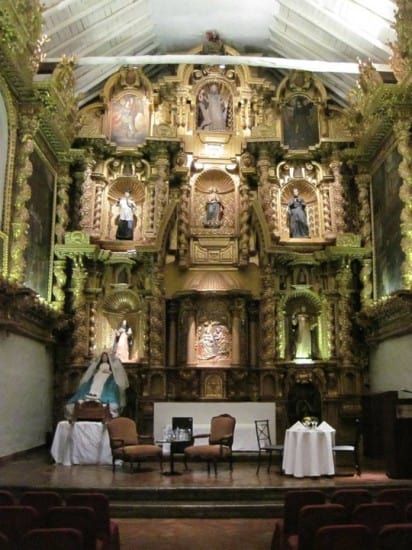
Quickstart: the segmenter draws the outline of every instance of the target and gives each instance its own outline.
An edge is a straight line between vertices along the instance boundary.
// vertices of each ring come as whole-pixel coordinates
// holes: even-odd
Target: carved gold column
[[[182,86],[177,88],[175,101],[176,103],[176,116],[177,132],[178,136],[180,135],[184,135],[186,131],[186,126],[188,115],[187,94],[187,90]]]
[[[257,162],[257,166],[259,174],[259,185],[260,183],[259,197],[265,217],[269,227],[271,234],[277,229],[273,221],[274,210],[272,207],[272,199],[269,175],[269,169],[271,164],[269,152],[266,147],[261,146],[259,150],[259,158]]]
[[[178,232],[178,243],[179,265],[183,267],[187,267],[189,263],[189,236],[190,230],[189,217],[190,195],[190,186],[188,180],[183,180],[181,186],[180,207],[179,211]]]
[[[333,160],[330,164],[330,168],[334,177],[334,181],[331,187],[331,196],[332,202],[334,206],[334,227],[337,234],[345,232],[345,226],[344,213],[345,209],[344,198],[344,193],[342,183],[342,176],[340,172],[341,162],[337,160]]]
[[[240,265],[247,265],[249,258],[249,238],[250,234],[249,219],[249,189],[245,178],[241,176],[239,191],[240,201],[239,217],[240,223],[239,257]]]
[[[76,173],[76,182],[80,182],[80,188],[78,191],[80,194],[80,215],[79,224],[80,228],[84,229],[88,234],[92,234],[94,225],[94,200],[95,196],[94,191],[94,184],[92,178],[92,173],[95,163],[94,159],[90,158],[85,160],[84,170],[82,174]]]
[[[261,350],[262,366],[269,367],[273,366],[275,356],[276,344],[275,319],[274,285],[273,277],[270,265],[266,265],[263,270],[262,281],[263,294],[261,302]]]
[[[194,305],[191,301],[186,304],[187,312],[187,365],[192,366],[197,363],[196,348],[196,318]]]
[[[156,153],[156,156],[154,164],[154,176],[156,179],[155,184],[156,196],[155,219],[155,227],[158,228],[163,215],[168,198],[168,182],[170,165],[168,152],[166,147],[159,147]]]
[[[57,243],[61,245],[64,241],[64,237],[67,227],[69,218],[68,211],[68,205],[69,201],[68,192],[70,184],[72,180],[69,176],[69,166],[67,164],[60,166],[60,172],[57,178],[57,192],[56,215],[55,234]]]
[[[249,331],[249,364],[251,368],[256,368],[257,364],[257,328],[258,314],[258,310],[255,304],[249,305],[248,309]]]
[[[93,355],[95,351],[96,347],[96,332],[97,310],[97,298],[96,293],[93,293],[91,301],[89,307],[89,355]]]
[[[151,178],[147,185],[146,195],[147,205],[145,221],[145,234],[149,237],[154,238],[155,234],[155,224],[156,214],[155,210],[156,204],[155,183]]]
[[[339,344],[337,347],[338,351],[342,358],[342,362],[343,366],[349,366],[353,365],[353,349],[351,335],[351,319],[353,314],[350,303],[351,285],[351,280],[352,276],[350,262],[343,260],[343,264],[340,268],[336,277],[339,294],[339,298],[337,316],[338,329],[336,332],[336,337],[339,338]]]
[[[67,281],[66,266],[66,257],[62,257],[64,258],[54,260],[53,267],[54,278],[52,291],[53,297],[53,307],[59,311],[63,311],[65,302],[65,293],[64,289]]]
[[[66,232],[64,244],[55,244],[55,258],[54,267],[55,281],[53,292],[56,309],[63,309],[65,295],[61,293],[66,285],[66,265],[67,259],[71,260],[71,278],[69,291],[71,295],[70,306],[72,317],[72,345],[70,362],[74,365],[83,365],[89,355],[90,325],[88,316],[89,306],[86,300],[88,272],[84,264],[85,259],[94,261],[98,256],[98,249],[96,245],[91,245],[89,236],[80,231]]]
[[[394,126],[395,134],[397,136],[398,150],[402,158],[399,168],[399,172],[403,182],[400,188],[399,195],[404,205],[401,215],[400,226],[402,238],[401,241],[401,247],[405,255],[405,259],[402,265],[403,284],[406,289],[412,290],[412,153],[410,145],[410,119],[405,117],[403,120],[396,122]]]
[[[177,329],[176,325],[177,319],[177,305],[174,303],[170,303],[168,310],[168,367],[175,367],[176,363],[176,349]]]
[[[32,175],[33,168],[30,160],[30,156],[33,152],[34,148],[34,137],[39,125],[36,109],[33,106],[29,105],[23,107],[20,116],[19,144],[17,148],[15,179],[16,179],[14,200],[11,226],[12,230],[10,248],[9,276],[11,280],[20,284],[24,282],[26,262],[24,257],[24,253],[28,243],[29,221],[29,212],[27,206],[31,196],[31,188],[28,182],[28,178]]]
[[[73,263],[71,287],[70,290],[72,294],[72,305],[74,330],[72,335],[73,343],[71,353],[71,361],[73,365],[80,364],[84,364],[89,354],[89,347],[87,309],[84,292],[87,279],[87,271],[83,264],[83,257],[79,254],[70,254]]]
[[[102,203],[103,197],[103,191],[107,183],[101,174],[92,173],[92,180],[95,194],[94,199],[93,226],[92,235],[98,238],[102,233],[102,222],[101,224],[103,207]]]
[[[83,167],[78,166],[76,170],[73,170],[72,175],[73,179],[72,200],[72,213],[70,221],[70,227],[73,229],[79,229],[81,226],[81,209],[82,187],[85,176],[85,171],[81,169]]]
[[[360,208],[359,219],[360,217],[360,231],[362,239],[362,243],[365,248],[371,248],[372,244],[371,212],[370,207],[370,193],[371,177],[369,173],[361,173],[356,176],[355,180],[358,188],[358,192]],[[373,295],[372,272],[372,262],[370,258],[362,258],[362,267],[360,276],[363,287],[361,293],[362,306],[368,306],[372,301]]]
[[[240,353],[241,331],[241,318],[244,307],[243,299],[236,299],[233,305],[232,312],[232,360],[231,362],[233,366],[240,366]]]
[[[148,364],[149,360],[150,350],[150,339],[149,335],[150,323],[150,298],[145,296],[144,305],[142,312],[142,316],[145,321],[142,328],[142,354],[139,359],[141,363]]]
[[[152,297],[150,305],[150,342],[149,346],[150,352],[150,365],[158,367],[160,366],[164,366],[165,360],[165,316],[163,291],[162,293],[164,276],[158,266],[155,266],[152,272]]]

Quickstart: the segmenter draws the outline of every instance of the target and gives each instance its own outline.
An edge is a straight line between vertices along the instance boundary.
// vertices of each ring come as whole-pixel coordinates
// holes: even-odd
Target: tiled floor
[[[199,462],[191,463],[189,471],[185,471],[182,463],[178,460],[174,468],[182,475],[171,476],[161,475],[157,464],[145,465],[140,472],[131,472],[128,465],[118,467],[114,474],[110,465],[84,465],[66,466],[54,464],[46,449],[20,456],[14,460],[0,461],[0,482],[2,486],[23,487],[88,488],[113,489],[195,487],[270,488],[323,487],[332,487],[344,485],[360,485],[371,486],[392,484],[399,485],[403,480],[388,478],[380,461],[365,461],[361,477],[349,475],[354,470],[343,463],[334,477],[308,478],[299,479],[280,475],[278,464],[274,465],[269,474],[263,465],[258,476],[256,473],[256,462],[254,458],[247,460],[243,456],[234,462],[233,472],[230,472],[226,463],[220,464],[217,477],[212,473],[208,475],[205,464]],[[412,485],[412,480],[405,480],[406,484]],[[169,466],[165,465],[165,471]]]
[[[118,519],[122,550],[211,550],[269,550],[273,532],[275,519],[183,519],[138,519],[132,520]]]
[[[19,492],[27,488],[50,488],[68,491],[75,489],[93,489],[111,492],[121,491],[146,490],[155,494],[161,489],[191,488],[199,491],[212,488],[285,490],[293,488],[314,487],[331,491],[338,487],[353,486],[364,486],[376,491],[382,486],[393,485],[412,485],[412,480],[389,479],[385,474],[382,463],[364,460],[362,477],[349,475],[329,477],[296,479],[288,476],[279,476],[277,464],[268,475],[265,466],[256,475],[256,459],[241,456],[235,462],[233,472],[229,471],[226,463],[219,467],[218,475],[208,474],[204,463],[191,463],[189,471],[185,472],[181,461],[177,460],[176,469],[182,475],[170,476],[161,475],[157,464],[150,464],[138,472],[131,472],[128,466],[118,468],[114,474],[110,465],[63,466],[54,464],[46,450],[31,453],[15,459],[0,462],[0,485]],[[223,549],[262,550],[269,549],[275,520],[271,518],[198,519],[190,518],[135,519],[118,517],[122,550],[170,550],[218,550]],[[348,466],[342,466],[338,472],[347,474],[353,472]]]

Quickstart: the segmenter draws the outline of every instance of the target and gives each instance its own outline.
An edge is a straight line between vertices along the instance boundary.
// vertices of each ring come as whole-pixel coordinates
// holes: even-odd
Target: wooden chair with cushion
[[[133,470],[133,463],[137,463],[139,469],[142,461],[149,460],[158,460],[160,465],[160,469],[162,469],[162,448],[156,445],[140,443],[140,439],[138,435],[135,421],[129,418],[123,417],[117,417],[108,422],[107,426],[108,430],[112,455],[112,468],[114,473],[116,460],[121,460],[124,462],[129,462],[131,470]]]
[[[272,443],[270,433],[269,420],[255,420],[255,426],[257,438],[259,452],[258,457],[257,468],[256,473],[258,474],[260,469],[261,461],[262,454],[268,454],[268,460],[267,471],[269,474],[272,462],[272,457],[274,453],[279,455],[280,463],[280,473],[282,473],[282,462],[284,446],[280,444],[279,445]]]
[[[12,505],[16,504],[16,500],[14,494],[10,491],[5,489],[1,489],[3,490],[0,490],[0,505]]]
[[[376,548],[379,550],[411,550],[412,546],[412,523],[398,523],[396,524],[388,524],[382,527],[378,535]]]
[[[286,548],[290,550],[313,550],[317,531],[323,526],[332,525],[342,525],[348,522],[348,517],[344,507],[338,504],[328,504],[306,505],[300,510],[298,524],[298,533],[290,535],[286,538]]]
[[[292,535],[297,535],[298,531],[298,522],[300,510],[306,505],[315,504],[326,504],[326,493],[317,489],[299,489],[295,490],[289,490],[285,493],[283,518],[276,518],[272,539],[271,550],[279,550],[284,548],[286,539]]]
[[[349,488],[347,489],[339,489],[333,492],[330,499],[331,503],[343,505],[349,514],[352,514],[353,511],[358,505],[372,502],[373,499],[372,494],[369,490],[360,488]]]
[[[96,517],[96,521],[97,537],[103,541],[104,550],[120,550],[120,542],[119,527],[117,523],[110,518],[110,506],[108,497],[105,494],[97,492],[79,492],[70,494],[66,499],[66,504],[70,506],[85,506],[90,507],[95,511]]]
[[[412,504],[412,487],[393,487],[389,488],[383,489],[379,491],[376,498],[377,502],[389,502],[393,503],[397,506],[401,513],[403,512],[408,504]]]
[[[63,497],[58,492],[42,490],[35,490],[31,491],[26,491],[20,496],[20,505],[32,506],[37,512],[37,516],[36,527],[44,527],[48,510],[54,506],[59,506],[63,505]]]
[[[12,548],[18,547],[23,536],[27,532],[31,529],[36,527],[37,513],[35,509],[31,506],[13,505],[0,506],[0,532],[4,533],[8,538]]]
[[[355,438],[353,444],[337,444],[333,446],[333,452],[336,458],[338,454],[348,455],[352,455],[353,459],[353,464],[355,472],[358,476],[361,476],[361,453],[360,449],[362,434],[362,429],[361,422],[358,417],[355,421]]]
[[[358,505],[352,513],[352,523],[357,523],[365,525],[369,528],[376,542],[379,533],[383,526],[387,524],[397,523],[402,520],[400,511],[395,504],[387,502],[373,502]]]
[[[47,527],[58,528],[70,528],[75,529],[81,532],[83,537],[84,545],[85,550],[104,550],[103,541],[97,537],[97,526],[96,515],[94,511],[91,507],[81,506],[66,506],[58,506],[50,508],[47,514]]]
[[[228,460],[231,472],[233,467],[232,460],[232,449],[236,419],[232,416],[228,414],[222,414],[211,418],[210,433],[194,435],[194,439],[209,437],[209,444],[199,445],[192,445],[187,447],[184,451],[184,462],[186,470],[187,468],[187,460],[196,458],[206,461],[208,473],[210,473],[210,464],[213,463],[215,475],[217,474],[217,464],[219,461]]]
[[[316,533],[315,538],[315,550],[375,550],[374,540],[370,531],[367,527],[361,524],[346,524],[342,525],[330,525],[321,527]]]
[[[5,533],[1,532],[0,533],[0,550],[11,550],[12,548],[11,544],[8,537]]]
[[[84,545],[83,536],[80,530],[70,528],[37,528],[29,531],[23,536],[19,550],[84,550]]]

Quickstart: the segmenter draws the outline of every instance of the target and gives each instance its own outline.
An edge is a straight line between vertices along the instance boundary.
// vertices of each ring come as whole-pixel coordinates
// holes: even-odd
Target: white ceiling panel
[[[129,56],[166,55],[187,52],[201,43],[207,31],[216,30],[225,43],[239,51],[241,55],[258,55],[264,58],[286,58],[291,68],[294,62],[301,67],[303,60],[316,60],[341,63],[370,59],[373,63],[388,66],[391,53],[388,43],[396,38],[392,27],[396,6],[392,0],[257,0],[253,2],[248,0],[157,0],[44,0],[44,32],[50,39],[45,45],[46,61],[57,62],[62,55],[75,56],[79,61],[75,73],[78,91],[84,94],[83,104],[97,96],[105,79],[122,64],[121,58]],[[332,97],[340,104],[345,104],[346,93],[356,84],[357,74],[348,74],[343,64],[341,74],[323,72],[320,76],[329,89]],[[149,76],[160,75],[168,69],[167,65],[155,67],[148,58],[148,63],[140,62]],[[286,73],[286,69],[270,69],[276,82]],[[99,63],[82,66],[81,61],[89,57],[99,58]],[[119,63],[113,63],[113,57],[119,57]]]

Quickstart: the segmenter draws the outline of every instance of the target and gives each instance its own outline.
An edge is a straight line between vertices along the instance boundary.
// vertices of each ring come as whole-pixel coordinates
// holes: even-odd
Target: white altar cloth
[[[172,417],[193,417],[193,435],[210,433],[210,421],[213,416],[226,413],[230,414],[236,418],[233,447],[234,451],[258,451],[257,439],[254,420],[268,419],[271,433],[272,440],[276,441],[275,407],[275,403],[271,402],[159,402],[154,404],[154,438],[158,441],[163,439],[163,431],[165,427],[172,424]],[[200,445],[207,443],[207,439],[199,438],[193,443]]]
[[[51,449],[51,454],[56,463],[65,465],[82,464],[112,464],[112,459],[109,437],[106,426],[103,422],[81,421],[70,423],[67,421],[60,421],[57,426]]]
[[[331,475],[335,474],[334,460],[332,448],[334,444],[335,434],[335,429],[325,422],[323,422],[316,428],[307,428],[300,422],[296,422],[293,426],[286,431],[285,435],[283,461],[282,467],[286,475],[292,475],[296,477]]]

